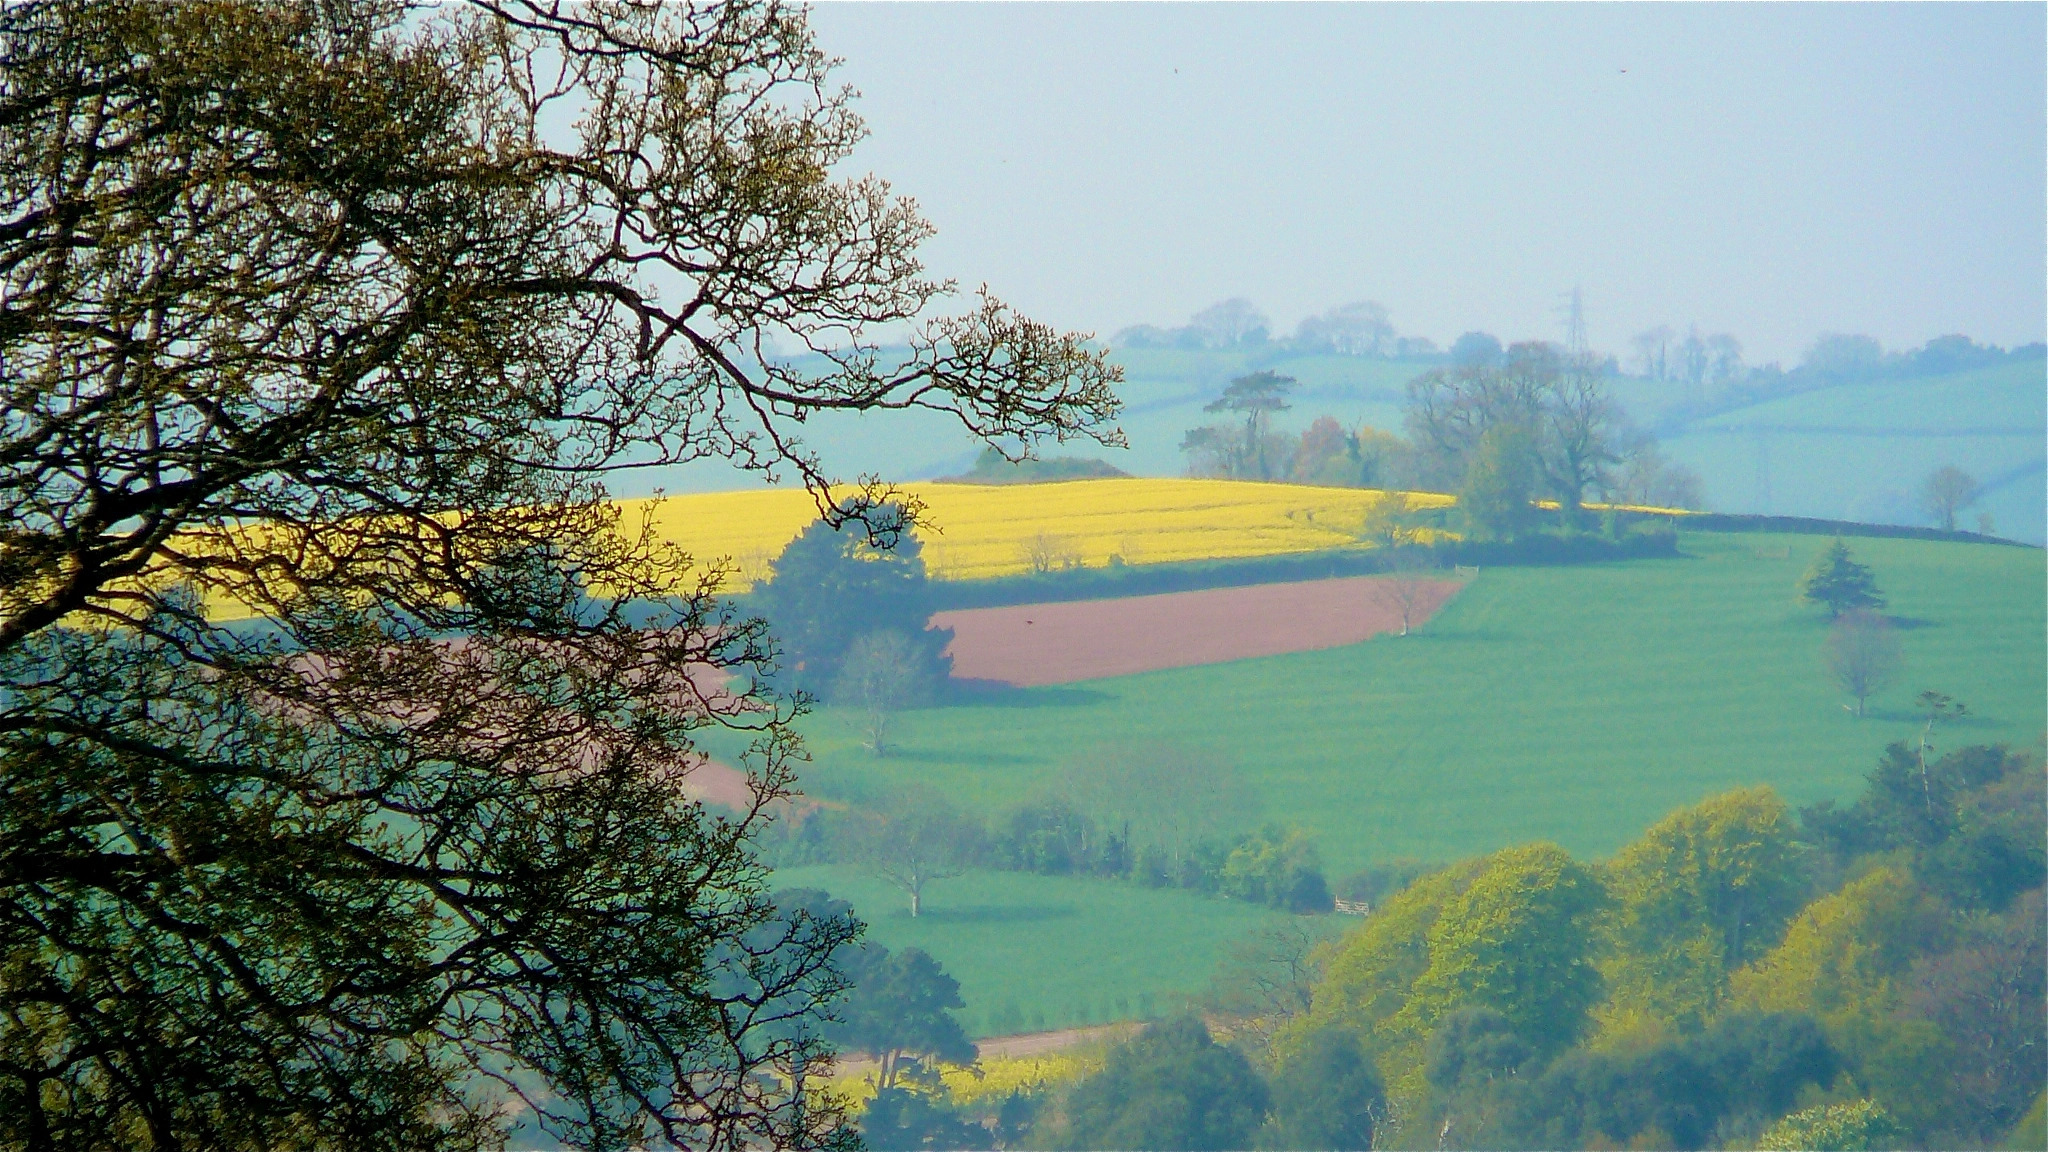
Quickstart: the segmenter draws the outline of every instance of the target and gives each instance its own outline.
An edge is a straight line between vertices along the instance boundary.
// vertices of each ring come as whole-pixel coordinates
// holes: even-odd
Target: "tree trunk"
[[[914,919],[921,914],[921,883],[913,882],[909,889],[911,914]]]

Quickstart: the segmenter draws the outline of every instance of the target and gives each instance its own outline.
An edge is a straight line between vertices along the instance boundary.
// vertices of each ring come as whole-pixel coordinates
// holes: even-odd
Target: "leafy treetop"
[[[609,476],[706,458],[805,482],[828,520],[892,521],[881,485],[839,485],[797,435],[819,412],[934,409],[1006,447],[1078,437],[1114,443],[1117,371],[1086,338],[1029,321],[986,293],[956,316],[927,316],[949,291],[916,257],[930,226],[880,179],[841,174],[864,130],[799,10],[775,5],[480,0],[463,5],[39,1],[0,8],[0,471],[0,969],[0,1146],[487,1148],[523,1107],[561,1144],[813,1147],[834,1138],[836,1116],[789,1090],[817,1040],[765,1024],[822,1011],[843,986],[829,965],[836,929],[753,946],[776,919],[752,841],[794,778],[796,700],[769,691],[767,630],[714,596],[720,580],[610,502]],[[685,792],[703,728],[736,729],[755,802],[715,818]],[[883,357],[877,334],[907,325],[906,350]],[[222,621],[223,607],[261,616],[260,629]]]

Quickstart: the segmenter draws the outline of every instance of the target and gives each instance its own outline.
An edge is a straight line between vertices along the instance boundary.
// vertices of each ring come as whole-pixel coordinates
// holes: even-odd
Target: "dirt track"
[[[942,612],[932,618],[933,625],[956,630],[951,648],[955,678],[1001,681],[1024,687],[1055,684],[1351,644],[1400,627],[1400,612],[1381,595],[1386,577],[1357,577],[1112,599]],[[1444,579],[1425,583],[1411,611],[1411,627],[1421,625],[1463,585]]]
[[[1087,1043],[1101,1041],[1120,1041],[1135,1033],[1142,1025],[1134,1021],[1078,1028],[986,1038],[975,1041],[978,1059],[1042,1056]],[[873,1075],[880,1067],[873,1058],[849,1054],[835,1062],[835,1075],[841,1077],[865,1077]]]

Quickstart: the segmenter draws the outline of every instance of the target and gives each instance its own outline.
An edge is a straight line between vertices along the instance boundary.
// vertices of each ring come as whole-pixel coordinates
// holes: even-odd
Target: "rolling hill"
[[[1055,786],[1072,761],[1104,746],[1163,743],[1195,748],[1232,764],[1261,800],[1242,819],[1299,825],[1316,836],[1332,877],[1395,856],[1447,859],[1541,838],[1594,858],[1609,853],[1673,808],[1734,787],[1769,783],[1797,805],[1852,795],[1885,743],[1919,737],[1912,696],[1931,687],[1968,701],[1973,715],[1962,727],[1935,733],[1937,745],[2001,742],[2039,752],[2048,724],[2048,600],[2043,553],[2032,548],[1895,539],[1851,541],[1889,596],[1907,657],[1906,674],[1857,721],[1820,666],[1826,614],[1795,602],[1794,582],[1825,537],[1681,531],[1681,557],[1573,567],[1489,567],[1421,631],[1342,647],[1006,693],[983,703],[917,710],[899,721],[900,751],[879,759],[860,748],[851,718],[827,708],[804,721],[814,757],[803,786],[822,798],[855,803],[895,789],[935,789],[961,805],[992,814]],[[789,878],[852,896],[883,943],[924,946],[964,979],[970,1023],[985,1035],[1021,1013],[1054,1026],[1102,1020],[1105,1004],[1146,994],[1162,1004],[1194,987],[1221,945],[1270,914],[1179,891],[1151,892],[1100,880],[982,874],[932,889],[936,919],[895,915],[896,896],[850,867],[811,867]],[[1128,942],[1133,918],[1146,925],[1143,950]],[[977,989],[1002,986],[1017,1012]],[[1048,967],[1047,949],[1074,961]]]
[[[1946,463],[1961,467],[1987,486],[1983,501],[1964,518],[1973,527],[1977,510],[1990,513],[1998,534],[2036,544],[2048,537],[2048,501],[2044,501],[2044,462],[2048,456],[2048,361],[2035,359],[1945,375],[1842,383],[1688,419],[1671,417],[1683,385],[1620,378],[1615,395],[1640,425],[1655,428],[1669,456],[1700,472],[1712,510],[1914,524],[1926,523],[1916,501],[1916,489],[1928,472]],[[1123,425],[1131,447],[1115,451],[1074,444],[1057,451],[1095,455],[1136,476],[1178,476],[1186,469],[1179,445],[1184,432],[1213,418],[1200,410],[1235,376],[1263,368],[1295,376],[1301,383],[1278,427],[1299,429],[1321,414],[1397,432],[1402,428],[1403,385],[1433,363],[1263,350],[1142,349],[1116,351],[1127,372]],[[845,476],[872,473],[899,479],[929,479],[963,472],[973,463],[979,447],[948,418],[934,413],[891,413],[820,418],[805,433],[831,469]],[[719,464],[651,473],[645,483],[679,493],[757,486],[757,479]]]

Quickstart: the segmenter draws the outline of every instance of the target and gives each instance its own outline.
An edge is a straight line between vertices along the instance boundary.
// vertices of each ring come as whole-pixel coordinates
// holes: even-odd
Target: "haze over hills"
[[[1902,524],[1927,524],[1916,491],[1930,471],[1951,464],[1972,475],[1983,489],[1961,524],[1973,528],[1982,512],[1996,535],[2040,545],[2048,534],[2043,468],[2048,465],[2048,364],[2036,345],[2004,353],[1988,365],[1900,353],[1823,370],[1756,368],[1717,383],[1655,378],[1638,365],[1610,377],[1611,392],[1635,425],[1655,435],[1667,457],[1698,472],[1708,510]],[[1045,446],[1044,453],[1096,456],[1135,476],[1178,476],[1188,471],[1181,437],[1210,418],[1202,410],[1235,376],[1266,369],[1297,378],[1291,409],[1274,420],[1276,430],[1298,431],[1325,414],[1347,425],[1402,431],[1405,383],[1450,359],[1444,352],[1383,356],[1302,347],[1297,341],[1257,339],[1227,346],[1189,347],[1121,332],[1111,354],[1125,369],[1123,425],[1128,449]],[[838,476],[874,474],[893,480],[930,479],[969,472],[980,448],[941,414],[898,412],[821,418],[809,424],[810,443]],[[644,487],[684,493],[756,486],[759,480],[718,463],[649,474]]]

